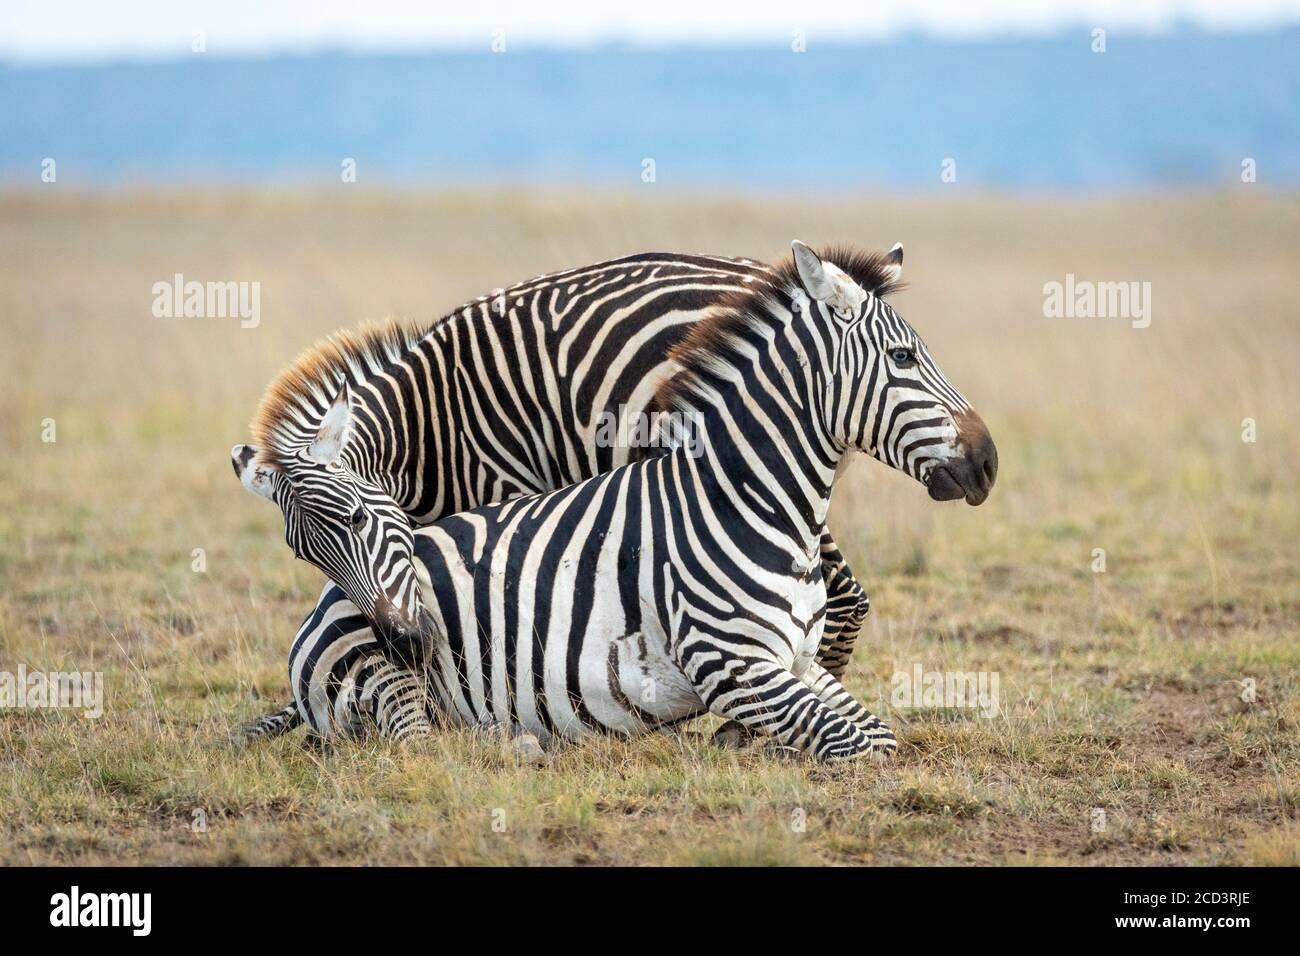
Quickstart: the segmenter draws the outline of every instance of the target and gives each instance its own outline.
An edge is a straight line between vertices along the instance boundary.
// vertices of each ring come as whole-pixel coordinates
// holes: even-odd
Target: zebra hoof
[[[548,757],[538,738],[530,733],[520,733],[507,741],[503,748],[507,756],[513,758],[517,764],[524,766],[543,767],[548,761]]]
[[[714,745],[721,748],[738,750],[746,748],[755,738],[748,729],[740,722],[733,720],[727,720],[713,735],[710,742]]]

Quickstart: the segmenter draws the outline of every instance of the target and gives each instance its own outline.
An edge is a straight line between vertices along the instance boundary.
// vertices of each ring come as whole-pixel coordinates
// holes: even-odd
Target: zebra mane
[[[847,244],[831,244],[815,250],[820,259],[836,266],[846,273],[861,288],[879,297],[885,297],[906,287],[905,282],[893,279],[897,273],[891,269],[888,254],[868,252]],[[793,255],[774,268],[774,284],[783,291],[802,287]]]
[[[700,386],[704,378],[724,366],[732,365],[746,333],[780,324],[788,320],[794,294],[804,288],[792,255],[773,268],[770,283],[731,293],[721,300],[717,309],[710,317],[698,323],[669,353],[681,369],[658,387],[653,404],[656,409],[667,411],[689,407],[689,394]],[[864,290],[882,298],[905,287],[905,283],[896,280],[886,253],[870,253],[848,245],[830,245],[815,250],[819,258],[840,268]]]
[[[357,384],[388,369],[407,354],[430,330],[407,326],[392,319],[369,324],[356,331],[344,329],[329,336],[304,351],[270,383],[256,411],[250,426],[259,450],[258,463],[281,471],[286,461],[312,441],[323,417],[344,383]]]

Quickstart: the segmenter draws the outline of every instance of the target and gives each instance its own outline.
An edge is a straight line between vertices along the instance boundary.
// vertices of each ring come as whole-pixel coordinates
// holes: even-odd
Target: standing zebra
[[[397,612],[411,603],[415,583],[409,575],[381,580],[370,575],[388,548],[409,556],[409,524],[421,525],[477,505],[554,489],[608,470],[658,449],[602,440],[602,420],[634,421],[650,410],[656,390],[677,368],[669,353],[728,297],[774,279],[769,267],[751,260],[672,254],[643,254],[537,278],[477,299],[418,333],[390,323],[356,335],[344,333],[305,353],[271,385],[253,422],[259,445],[232,449],[234,469],[248,489],[266,497],[292,496],[298,520],[286,525],[286,537],[297,554],[309,554],[332,580],[299,630],[294,646],[325,655],[338,641],[373,646],[411,631],[414,622]],[[819,660],[835,675],[844,669],[870,603],[828,532],[822,537],[822,571],[833,599]],[[301,707],[292,703],[244,728],[245,739],[282,733],[301,723]],[[300,701],[307,688],[294,685]]]
[[[564,488],[455,514],[415,533],[412,567],[382,569],[420,580],[408,613],[422,616],[407,653],[365,675],[356,701],[372,705],[382,727],[401,736],[428,731],[422,676],[432,692],[429,711],[458,725],[510,724],[547,740],[603,731],[630,735],[710,711],[823,760],[894,748],[893,734],[816,661],[826,621],[828,594],[820,553],[831,488],[846,456],[860,450],[922,481],[933,498],[983,502],[996,479],[997,452],[981,419],[944,377],[913,329],[882,298],[897,283],[901,247],[882,257],[828,253],[826,261],[796,241],[793,259],[768,283],[735,293],[674,352],[681,370],[659,389],[658,407],[688,414],[699,426],[692,442]],[[355,678],[366,651],[328,665]],[[288,524],[294,521],[292,496],[280,496]],[[329,679],[308,673],[303,679],[318,685]]]

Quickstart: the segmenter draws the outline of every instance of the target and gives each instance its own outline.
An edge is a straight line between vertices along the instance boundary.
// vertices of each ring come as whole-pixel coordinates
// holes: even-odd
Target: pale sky
[[[805,30],[808,44],[858,38],[878,39],[915,29],[946,36],[973,37],[1051,32],[1067,26],[1100,26],[1118,31],[1158,31],[1182,20],[1209,29],[1237,30],[1300,22],[1300,0],[895,0],[638,0],[474,0],[470,2],[381,0],[348,3],[337,0],[200,0],[191,3],[163,0],[0,0],[0,58],[22,63],[188,55],[196,30],[204,33],[208,54],[221,56],[334,48],[353,50],[401,50],[440,47],[488,47],[495,30],[504,30],[507,43],[519,46],[617,41],[637,43],[788,43],[795,29]]]

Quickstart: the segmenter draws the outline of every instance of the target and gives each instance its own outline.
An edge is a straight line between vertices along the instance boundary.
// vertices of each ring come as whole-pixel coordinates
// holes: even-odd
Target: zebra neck
[[[418,518],[425,468],[423,436],[413,430],[419,427],[419,416],[410,413],[404,398],[393,399],[402,393],[391,386],[399,377],[393,373],[408,372],[407,380],[420,369],[408,355],[385,371],[382,382],[374,378],[354,383],[353,425],[345,451],[349,466],[354,473],[379,487],[413,518]]]
[[[780,335],[758,352],[751,366],[716,371],[692,403],[699,435],[697,470],[703,491],[720,508],[745,507],[751,514],[805,549],[820,539],[826,520],[832,487],[844,450],[826,435],[817,405],[816,364],[805,359],[807,353],[796,335]]]

